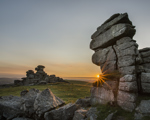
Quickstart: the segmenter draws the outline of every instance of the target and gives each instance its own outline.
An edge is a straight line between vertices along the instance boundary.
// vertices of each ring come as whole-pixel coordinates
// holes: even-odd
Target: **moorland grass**
[[[42,91],[47,88],[48,88],[58,97],[65,101],[66,105],[68,103],[74,103],[77,99],[87,97],[85,96],[90,96],[90,90],[92,86],[92,83],[91,83],[84,81],[80,81],[66,80],[70,83],[56,83],[44,85],[28,86],[20,86],[5,88],[0,89],[0,96],[6,96],[11,95],[16,96],[20,96],[20,92],[24,90],[28,89],[28,90],[32,88],[38,89]]]
[[[69,103],[74,103],[77,99],[87,97],[85,96],[90,96],[90,90],[92,86],[92,83],[87,82],[83,81],[77,81],[69,80],[68,79],[69,83],[57,83],[44,85],[28,86],[21,86],[5,88],[0,89],[0,96],[5,96],[9,95],[20,96],[20,92],[23,90],[34,88],[38,89],[42,91],[47,88],[51,89],[51,90],[55,95],[59,97],[63,100],[64,100],[66,104]],[[134,120],[134,111],[132,112],[128,112],[124,110],[118,106],[111,106],[108,104],[104,105],[96,104],[97,105],[93,105],[93,107],[97,107],[98,112],[99,111],[97,115],[99,115],[98,116],[97,120],[104,120],[109,114],[115,112],[116,110],[116,114],[114,115],[112,120],[116,120],[118,116],[122,116],[124,119],[125,120]],[[137,101],[137,105],[139,105],[140,101],[144,99],[145,100],[149,100],[150,98],[150,96],[140,95],[139,96]],[[150,117],[146,116],[148,117],[145,117],[141,120],[150,120]]]

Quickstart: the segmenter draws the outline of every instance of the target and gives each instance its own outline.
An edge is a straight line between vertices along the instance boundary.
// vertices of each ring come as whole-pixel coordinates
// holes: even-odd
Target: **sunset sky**
[[[130,19],[136,27],[137,32],[134,38],[137,42],[139,44],[139,48],[147,47],[150,46],[150,0],[0,0],[0,77],[23,77],[26,75],[26,71],[30,69],[33,70],[38,65],[43,65],[46,67],[45,70],[48,74],[55,74],[61,77],[95,77],[100,71],[99,67],[93,64],[91,60],[91,57],[94,52],[90,50],[89,45],[91,40],[91,36],[102,23],[112,15],[116,13],[122,13],[127,12]]]

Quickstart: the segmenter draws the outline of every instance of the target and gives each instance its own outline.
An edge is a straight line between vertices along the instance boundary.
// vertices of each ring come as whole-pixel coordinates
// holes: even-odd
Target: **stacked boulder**
[[[47,75],[44,70],[45,66],[41,65],[39,65],[34,69],[37,71],[35,74],[33,70],[29,70],[26,72],[26,76],[28,77],[23,77],[22,80],[14,80],[14,85],[32,85],[45,84],[49,83],[62,82],[68,82],[66,81],[61,78],[57,77],[54,75]]]
[[[120,75],[120,77],[118,78],[104,81],[104,84],[99,87],[93,87],[91,90],[91,101],[93,104],[97,102],[102,103],[102,104],[108,102],[114,102],[116,103],[124,109],[129,111],[133,111],[135,109],[136,105],[135,103],[137,99],[138,93],[142,90],[146,93],[150,93],[150,74],[148,73],[143,73],[143,67],[148,69],[144,70],[146,71],[150,71],[150,48],[146,48],[141,50],[138,50],[138,45],[135,40],[132,39],[135,34],[136,30],[134,29],[135,27],[129,19],[127,13],[123,13],[125,14],[115,14],[112,16],[107,20],[99,27],[98,27],[96,32],[91,36],[92,40],[90,44],[90,48],[95,51],[95,52],[92,57],[92,62],[100,67],[101,70],[103,75],[107,75],[112,73],[117,70]],[[106,86],[108,87],[103,87]]]

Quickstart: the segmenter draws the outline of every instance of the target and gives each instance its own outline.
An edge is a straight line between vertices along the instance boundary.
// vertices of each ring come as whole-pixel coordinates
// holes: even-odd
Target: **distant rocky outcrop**
[[[113,104],[117,104],[125,110],[129,111],[133,111],[137,107],[136,102],[138,98],[138,94],[145,94],[150,95],[150,48],[145,48],[138,50],[138,45],[134,39],[133,41],[133,35],[134,37],[136,31],[135,28],[132,23],[129,19],[127,13],[123,13],[125,14],[114,14],[99,27],[97,29],[95,33],[91,36],[92,40],[90,44],[90,48],[95,51],[95,52],[92,57],[92,62],[97,65],[99,66],[102,71],[101,77],[99,79],[94,85],[91,90],[91,100],[92,104],[99,103],[104,104],[109,103]],[[112,72],[113,74],[115,70],[116,71],[120,74],[120,76],[115,78],[116,74],[114,74],[114,78],[112,79],[107,79]],[[95,84],[101,84],[97,86]]]
[[[34,85],[45,84],[49,83],[62,82],[68,82],[62,79],[64,78],[57,77],[54,75],[47,75],[44,70],[45,66],[41,65],[39,65],[34,69],[37,71],[35,74],[33,70],[28,70],[26,73],[26,77],[23,77],[22,80],[14,80],[14,85],[20,86],[21,85]]]

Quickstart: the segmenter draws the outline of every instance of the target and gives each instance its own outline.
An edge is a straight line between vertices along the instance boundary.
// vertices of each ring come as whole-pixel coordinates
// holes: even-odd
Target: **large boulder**
[[[98,116],[97,117],[97,112],[98,112],[96,107],[91,107],[86,114],[86,118],[88,118],[85,120],[96,120]]]
[[[34,89],[31,89],[28,91],[25,90],[21,92],[21,105],[20,109],[26,113],[29,117],[33,116],[34,113],[35,115],[34,104],[36,98],[40,93],[40,91],[36,89],[32,88]]]
[[[35,69],[37,71],[44,71],[42,70],[46,67],[42,65],[38,65]]]
[[[137,94],[135,93],[126,92],[118,90],[120,91],[118,91],[117,100],[117,104],[122,108],[127,111],[128,111],[132,112],[135,108],[136,106],[135,102],[137,99]]]
[[[88,97],[81,99],[80,97],[75,103],[80,105],[82,107],[89,107],[91,105],[90,102],[91,98],[89,97]]]
[[[123,37],[130,37],[132,38],[134,36],[135,32],[134,26],[133,26],[129,24],[123,24],[119,23],[121,24],[117,24],[113,26],[105,32],[101,34],[92,40],[90,44],[90,48],[94,50],[98,49],[99,48],[104,48],[112,45],[113,44],[119,39]]]
[[[108,47],[104,49],[100,49],[93,54],[92,58],[92,62],[97,65],[100,66],[100,65],[105,63],[107,61],[108,62],[109,61],[113,61],[117,59],[114,51],[111,45],[110,47]]]
[[[104,22],[101,26],[97,28],[97,31],[90,37],[93,39],[103,32],[107,30],[114,25],[118,23],[123,23],[124,22],[132,25],[132,23],[128,18],[128,14],[127,13],[121,14],[118,13],[111,16],[111,17]]]
[[[44,116],[45,120],[71,120],[73,118],[74,114],[74,112],[78,109],[79,109],[80,106],[76,104],[74,104],[70,103],[66,105],[57,109],[50,111],[51,112],[46,112]]]
[[[7,119],[12,119],[18,116],[19,115],[25,114],[24,113],[21,109],[20,111],[21,101],[20,97],[9,95],[11,96],[6,96],[0,97],[0,116],[2,116]]]
[[[102,87],[92,87],[91,90],[91,103],[92,105],[97,103],[104,104],[108,103],[109,102],[114,102],[115,100],[115,95],[113,91],[114,90],[108,89],[106,89]]]
[[[135,81],[131,82],[119,82],[119,90],[130,92],[137,92],[138,90],[137,82]]]
[[[64,104],[65,102],[59,98],[54,95],[51,91],[50,89],[46,89],[40,93],[36,98],[34,104],[34,112],[35,110],[38,117],[39,118],[43,116],[45,112],[46,112],[55,108]]]
[[[76,110],[74,115],[73,120],[83,120],[84,119],[87,112],[87,110],[85,110],[81,108],[81,109]]]
[[[26,73],[27,78],[30,79],[34,79],[35,75],[34,77],[34,71],[32,70],[28,70]]]
[[[142,120],[142,117],[146,116],[150,116],[150,100],[143,100],[139,103],[141,104],[135,109],[136,111],[135,116],[135,120]]]

